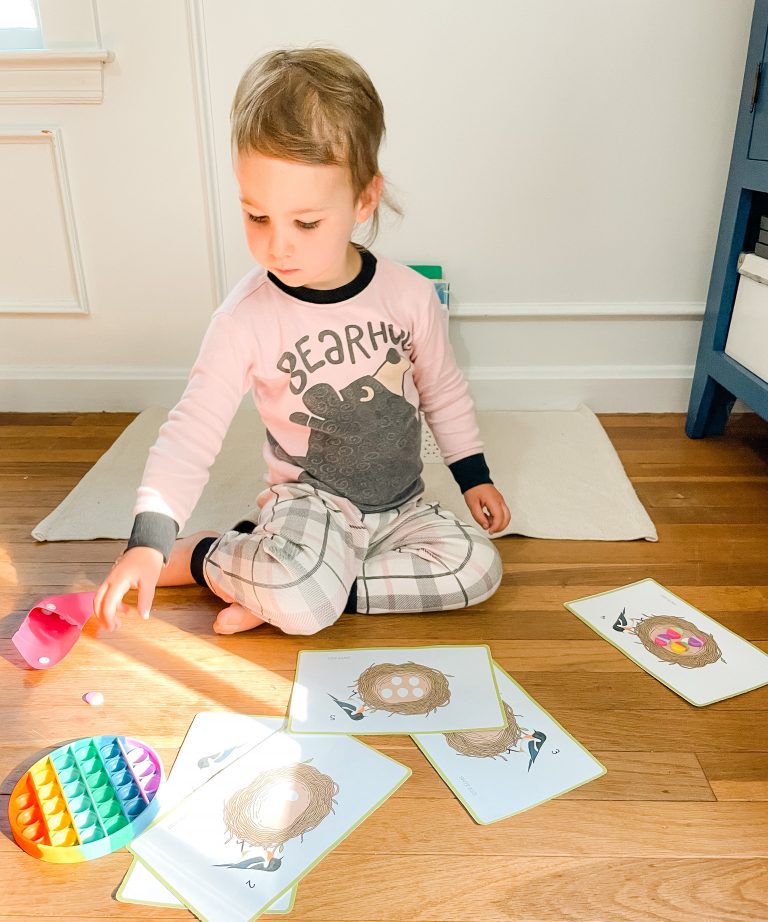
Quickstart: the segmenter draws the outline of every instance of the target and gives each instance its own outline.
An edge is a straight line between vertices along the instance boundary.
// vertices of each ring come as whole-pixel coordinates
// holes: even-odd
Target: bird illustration
[[[236,863],[227,863],[213,865],[219,867],[225,867],[238,869],[259,870],[272,872],[278,870],[282,863],[282,858],[270,857],[269,861],[265,862],[263,857],[259,856],[255,856]]]
[[[626,607],[624,608],[616,620],[613,625],[613,629],[618,632],[623,632],[627,626],[628,622],[625,616]]]
[[[528,742],[528,749],[530,760],[528,767],[528,772],[530,769],[537,757],[547,737],[542,731],[534,731]]]
[[[198,768],[202,770],[208,768],[211,763],[217,763],[222,761],[228,757],[236,749],[240,747],[235,746],[217,753],[202,757],[198,761]]]
[[[362,712],[364,708],[364,704],[357,707],[349,702],[340,700],[329,694],[329,695],[346,714],[353,720],[359,720],[363,719],[364,715]]]

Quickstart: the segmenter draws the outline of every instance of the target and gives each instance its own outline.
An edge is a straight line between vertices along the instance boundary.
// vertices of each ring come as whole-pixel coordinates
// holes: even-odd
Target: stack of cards
[[[244,922],[263,913],[290,912],[299,880],[401,786],[411,771],[354,738],[357,734],[408,733],[477,823],[490,823],[523,811],[601,775],[605,769],[492,660],[487,645],[343,650],[300,653],[286,727],[282,719],[225,714],[199,714],[190,728],[165,791],[160,819],[129,846],[136,858],[118,892],[119,900],[168,907],[186,906],[200,918],[216,922]]]
[[[492,660],[487,645],[300,652],[288,719],[290,731],[340,734],[395,733],[412,735],[413,739],[476,822],[486,824],[501,820],[566,792],[603,774],[606,769]]]
[[[166,811],[247,751],[284,727],[284,719],[272,717],[252,717],[229,713],[202,713],[196,715],[186,735],[163,791],[163,810]],[[134,859],[117,893],[117,899],[126,902],[170,908],[184,908],[184,903],[138,860]],[[269,913],[288,913],[292,909],[296,891],[294,886],[283,896],[275,900],[264,912]]]
[[[174,769],[169,806],[146,832],[133,840],[129,849],[157,880],[150,883],[140,868],[132,866],[117,895],[123,901],[169,906],[183,904],[200,918],[214,922],[245,922],[267,911],[289,912],[298,880],[347,836],[406,780],[410,770],[349,736],[341,739],[311,734],[298,736],[284,732],[282,719],[200,714],[185,743],[179,776]]]

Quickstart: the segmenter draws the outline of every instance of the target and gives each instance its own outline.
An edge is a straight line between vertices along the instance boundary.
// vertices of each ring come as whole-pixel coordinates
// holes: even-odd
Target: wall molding
[[[90,313],[89,308],[79,242],[76,229],[71,191],[65,164],[61,130],[57,127],[51,128],[25,129],[0,128],[0,144],[44,144],[50,147],[59,198],[59,202],[70,267],[75,288],[76,299],[59,299],[42,303],[35,301],[28,302],[15,299],[0,300],[0,314],[65,314],[86,315]]]
[[[197,122],[199,147],[203,172],[203,181],[209,263],[211,270],[213,303],[220,304],[227,295],[226,255],[224,245],[218,176],[212,117],[208,57],[203,0],[187,0],[187,21],[194,82],[195,111]]]
[[[464,320],[496,320],[505,319],[528,320],[555,319],[585,319],[589,320],[605,318],[620,320],[631,320],[651,318],[678,320],[703,319],[705,308],[705,302],[635,302],[613,303],[549,302],[535,303],[484,303],[450,304],[449,317]]]
[[[471,366],[463,370],[468,380],[477,381],[566,379],[569,380],[628,380],[669,379],[691,379],[694,365],[624,365],[556,365],[496,366]]]
[[[43,49],[27,51],[0,51],[0,104],[24,105],[31,104],[100,104],[103,100],[103,66],[114,59],[114,53],[104,49],[66,50]]]

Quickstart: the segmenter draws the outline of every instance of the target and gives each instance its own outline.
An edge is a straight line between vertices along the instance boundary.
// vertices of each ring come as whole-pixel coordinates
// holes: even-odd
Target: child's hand
[[[482,528],[493,534],[505,529],[510,521],[511,515],[502,495],[493,484],[482,484],[469,489],[463,494],[465,501],[475,520]]]
[[[134,547],[122,554],[116,561],[110,573],[98,589],[94,601],[94,613],[103,626],[110,630],[120,626],[118,612],[124,613],[130,609],[122,603],[123,598],[130,589],[138,589],[138,609],[144,619],[148,618],[156,587],[163,565],[163,557],[160,551],[147,547]]]

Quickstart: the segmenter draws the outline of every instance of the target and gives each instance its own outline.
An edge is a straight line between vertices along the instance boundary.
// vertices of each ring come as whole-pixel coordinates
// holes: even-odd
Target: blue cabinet
[[[768,213],[768,0],[756,0],[730,168],[701,334],[685,431],[693,438],[722,434],[735,399],[741,399],[763,418],[768,419],[768,384],[729,356],[724,351],[738,283],[738,255],[744,251],[752,251],[759,235],[760,217]]]

